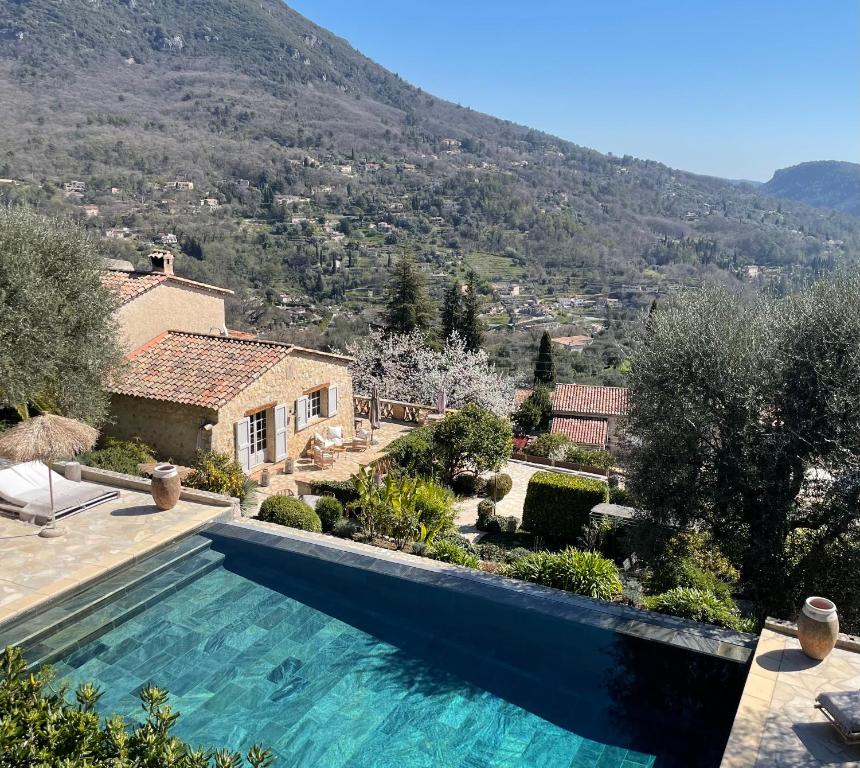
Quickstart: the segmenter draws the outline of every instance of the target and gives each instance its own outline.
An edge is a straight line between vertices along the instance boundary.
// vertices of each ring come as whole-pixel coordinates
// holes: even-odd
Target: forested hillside
[[[767,197],[752,186],[676,171],[653,161],[609,156],[446,102],[406,83],[276,0],[132,0],[105,2],[0,2],[0,177],[2,198],[77,216],[102,237],[110,254],[141,263],[153,242],[178,249],[178,272],[237,290],[230,312],[232,325],[318,342],[343,343],[343,337],[375,317],[388,263],[402,250],[413,252],[437,295],[448,280],[474,270],[481,280],[491,350],[513,370],[523,369],[516,345],[530,343],[541,323],[596,337],[590,356],[569,353],[568,369],[585,377],[613,378],[624,358],[616,353],[625,320],[649,305],[655,295],[704,280],[768,282],[779,287],[852,261],[860,251],[860,222],[851,216]]]
[[[835,161],[819,161],[804,163],[776,171],[772,179],[763,186],[763,191],[773,196],[793,199],[814,207],[827,208],[860,216],[860,164]]]

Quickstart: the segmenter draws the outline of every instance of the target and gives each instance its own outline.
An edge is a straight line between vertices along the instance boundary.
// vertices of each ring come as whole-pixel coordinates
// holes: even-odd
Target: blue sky
[[[808,160],[831,159],[860,161],[860,3],[856,0],[594,0],[546,0],[529,2],[504,0],[294,0],[288,5],[340,36],[374,60],[432,94],[507,119],[541,129],[597,150],[658,160],[678,168],[732,178],[767,180],[775,169]]]

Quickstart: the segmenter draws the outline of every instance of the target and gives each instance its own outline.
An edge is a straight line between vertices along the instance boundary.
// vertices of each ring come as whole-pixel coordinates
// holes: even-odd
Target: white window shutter
[[[304,429],[307,425],[308,417],[308,396],[304,396],[297,399],[295,407],[296,427],[297,431]]]
[[[331,385],[328,389],[328,405],[327,416],[331,417],[336,415],[338,411],[338,389],[336,385]]]
[[[287,457],[287,424],[288,418],[286,405],[280,404],[275,406],[274,411],[275,437],[275,462],[280,461]]]
[[[245,473],[250,473],[250,419],[247,417],[235,423],[235,433],[236,459]]]

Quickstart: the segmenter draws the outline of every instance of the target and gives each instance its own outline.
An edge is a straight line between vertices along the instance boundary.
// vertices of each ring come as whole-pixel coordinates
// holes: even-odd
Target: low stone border
[[[756,636],[732,631],[631,607],[588,598],[544,586],[352,541],[244,518],[226,523],[211,523],[200,532],[228,537],[308,555],[361,569],[384,573],[393,577],[423,582],[476,595],[493,601],[540,611],[556,617],[686,649],[744,664],[748,662],[757,640]]]
[[[797,637],[797,625],[792,622],[768,617],[765,621],[764,627],[768,630],[793,637]],[[856,652],[860,652],[860,637],[843,633],[839,633],[835,647],[841,649]]]

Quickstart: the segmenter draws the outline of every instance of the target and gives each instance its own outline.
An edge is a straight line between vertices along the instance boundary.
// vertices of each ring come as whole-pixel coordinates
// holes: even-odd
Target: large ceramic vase
[[[802,649],[806,655],[813,659],[822,660],[828,656],[836,645],[839,629],[839,624],[835,603],[823,597],[808,597],[804,604],[797,622],[798,638]]]
[[[169,464],[157,464],[152,472],[151,491],[153,499],[157,507],[162,510],[172,509],[178,502],[181,490],[180,478],[176,466]]]

